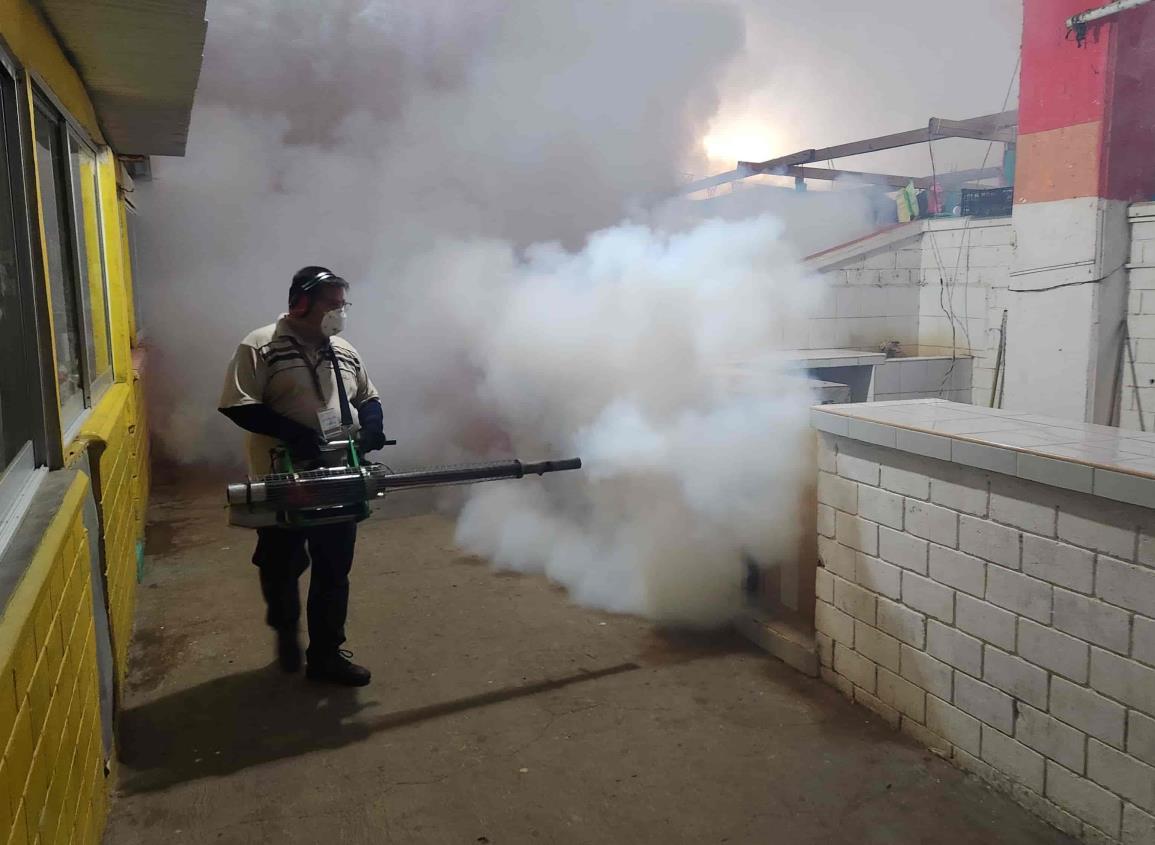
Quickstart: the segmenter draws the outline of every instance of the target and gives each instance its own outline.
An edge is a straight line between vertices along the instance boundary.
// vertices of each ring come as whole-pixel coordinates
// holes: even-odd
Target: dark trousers
[[[312,563],[312,569],[307,604],[307,616],[309,639],[308,655],[314,659],[334,653],[344,643],[349,591],[349,574],[353,560],[357,525],[351,522],[318,526],[301,530],[289,530],[277,527],[258,528],[258,542],[252,561],[259,569],[262,592],[267,606],[267,625],[279,630],[296,630],[301,610],[297,580]]]

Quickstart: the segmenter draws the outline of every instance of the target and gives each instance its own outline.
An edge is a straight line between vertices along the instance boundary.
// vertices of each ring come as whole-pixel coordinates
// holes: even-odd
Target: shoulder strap
[[[337,356],[334,348],[330,342],[328,345],[328,349],[336,382],[336,388],[338,395],[341,415],[342,425],[346,427],[350,427],[354,424],[349,401],[338,362]]]

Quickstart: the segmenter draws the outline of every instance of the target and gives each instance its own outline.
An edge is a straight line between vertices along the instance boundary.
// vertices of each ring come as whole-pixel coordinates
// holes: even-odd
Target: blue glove
[[[360,428],[357,437],[357,447],[363,455],[383,448],[388,442],[383,430],[383,410],[379,400],[375,398],[362,403],[358,408],[358,417]]]

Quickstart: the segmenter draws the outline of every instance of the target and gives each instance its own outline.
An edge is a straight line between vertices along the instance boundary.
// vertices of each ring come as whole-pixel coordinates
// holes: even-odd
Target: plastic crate
[[[979,189],[961,189],[961,216],[988,217],[1002,217],[1011,215],[1013,204],[1013,186],[999,188]]]

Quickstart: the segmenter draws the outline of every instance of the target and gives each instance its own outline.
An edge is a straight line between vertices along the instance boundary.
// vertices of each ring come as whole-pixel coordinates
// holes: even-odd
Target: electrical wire
[[[963,255],[967,256],[966,277],[963,284],[964,306],[964,320],[962,326],[968,349],[973,357],[974,351],[973,342],[969,334],[969,254],[971,227],[971,218],[967,217],[964,223],[959,252],[953,274],[948,283],[944,278],[945,269],[933,230],[930,230],[932,247],[940,272],[940,305],[951,323],[952,345],[952,356],[951,365],[939,387],[938,393],[941,397],[956,368],[957,360],[957,335],[955,324],[957,317],[954,311],[953,296]],[[1021,52],[1020,52],[1008,83],[1000,111],[1005,112],[1021,67]],[[935,164],[932,139],[927,141],[932,173],[932,188],[937,185],[937,169]],[[990,140],[979,170],[985,170],[995,142]],[[945,293],[950,306],[943,302]]]
[[[1057,284],[1041,288],[1029,289],[1022,289],[1008,288],[1008,292],[1029,294],[1032,293],[1042,293],[1072,287],[1095,284],[1101,284],[1117,272],[1127,266],[1127,262],[1125,261],[1099,278],[1069,282]]]
[[[951,364],[937,390],[938,396],[942,398],[947,384],[953,375],[957,359],[957,319],[953,305],[953,286],[956,278],[950,278],[949,282],[934,228],[928,230],[935,260],[939,270],[939,306],[947,316],[951,329],[951,343],[952,349]],[[932,191],[937,185],[937,168],[934,157],[932,140],[928,140],[927,144],[932,173]],[[963,249],[960,244],[960,259]],[[956,261],[956,275],[958,261]],[[968,348],[970,342],[968,337]]]

